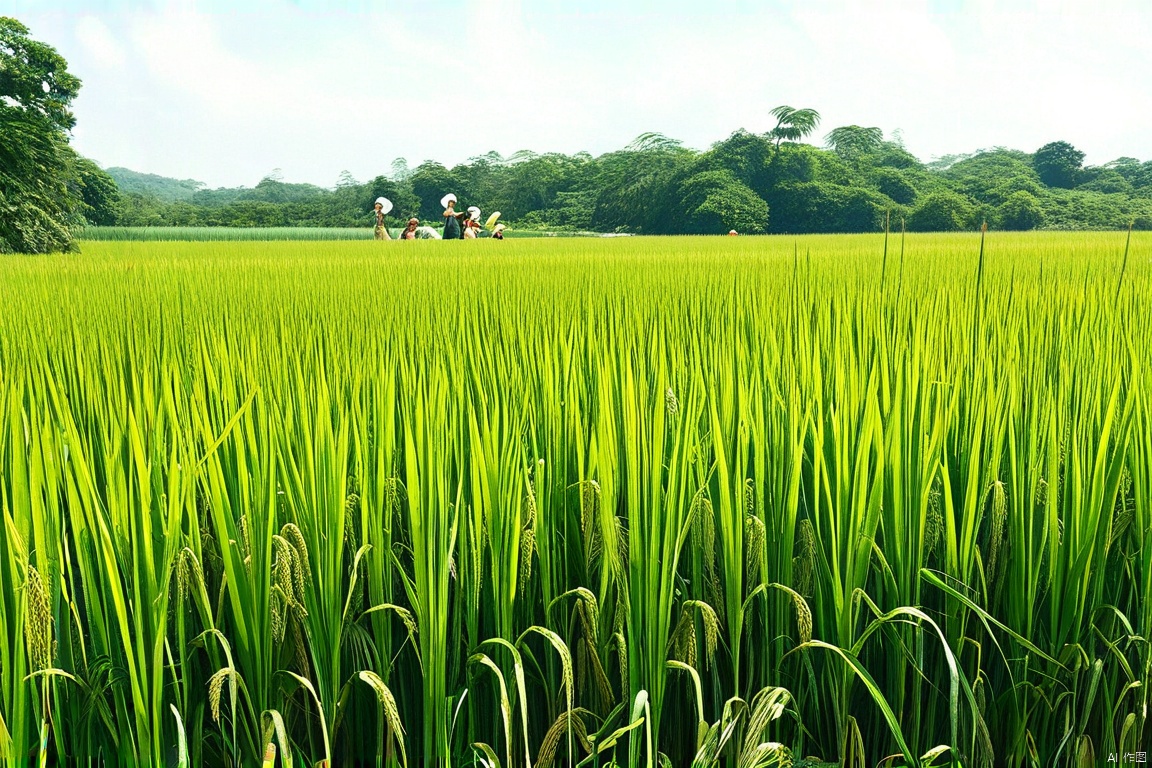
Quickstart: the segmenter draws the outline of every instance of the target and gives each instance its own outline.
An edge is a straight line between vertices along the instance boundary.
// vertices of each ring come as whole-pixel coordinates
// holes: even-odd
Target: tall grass
[[[381,261],[376,243],[86,243],[81,254],[0,261],[0,762],[153,765],[351,764],[546,765],[781,765],[800,756],[860,765],[1080,765],[1147,748],[1152,619],[1152,278],[1141,234],[919,235],[901,233],[900,267],[888,271],[882,236],[519,241],[480,251],[420,241]]]

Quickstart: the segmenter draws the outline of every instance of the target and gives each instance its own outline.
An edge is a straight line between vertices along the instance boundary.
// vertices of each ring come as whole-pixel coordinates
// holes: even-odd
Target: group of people
[[[471,206],[465,211],[458,212],[454,209],[458,201],[454,194],[447,194],[441,201],[444,211],[445,224],[442,239],[475,239],[479,236],[481,229],[480,219],[481,211],[477,206]],[[394,207],[387,198],[378,197],[374,205],[375,226],[374,231],[376,240],[391,240],[385,222],[385,216]],[[409,240],[420,239],[418,218],[412,217],[397,238],[401,240]],[[499,217],[499,212],[495,212],[489,218],[485,226],[492,231],[491,239],[503,240],[505,224],[495,222]]]

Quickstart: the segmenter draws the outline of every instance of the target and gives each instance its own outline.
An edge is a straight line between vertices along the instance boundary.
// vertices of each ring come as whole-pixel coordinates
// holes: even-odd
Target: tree
[[[410,170],[406,159],[402,157],[396,157],[391,164],[391,176],[394,181],[401,182],[408,180],[412,176],[412,171]]]
[[[759,234],[765,232],[768,224],[769,210],[768,204],[728,170],[703,171],[692,176],[680,185],[680,209],[684,212],[683,231],[691,233],[718,234],[732,229],[745,233]]]
[[[304,183],[287,183],[270,175],[263,178],[254,189],[244,191],[237,197],[237,201],[253,201],[277,203],[285,203],[298,202],[318,196],[331,195],[329,191],[315,185]]]
[[[1044,211],[1046,228],[1064,230],[1087,229],[1125,229],[1132,219],[1132,200],[1123,195],[1115,194],[1110,195],[1078,190],[1059,190],[1052,190],[1040,201]]]
[[[51,46],[29,39],[29,29],[14,18],[0,17],[0,90],[0,102],[8,109],[14,109],[26,116],[42,118],[52,127],[62,132],[70,130],[76,123],[69,106],[79,91],[81,81],[67,71],[66,61]]]
[[[1134,157],[1122,157],[1104,164],[1101,168],[1115,171],[1132,185],[1134,189],[1152,187],[1152,161],[1142,163]]]
[[[82,214],[89,224],[108,226],[118,224],[123,211],[122,201],[119,189],[111,176],[89,159],[78,156],[73,161],[73,179],[74,195],[82,201]]]
[[[974,200],[997,206],[1001,205],[1014,192],[1025,191],[1036,196],[1044,194],[1044,189],[1027,153],[1001,148],[994,148],[982,151],[959,161],[943,172],[943,177],[951,181],[950,186],[956,191]]]
[[[725,169],[731,171],[737,179],[759,194],[763,194],[770,184],[769,165],[774,151],[772,142],[764,136],[753,134],[740,129],[724,140],[716,143],[701,159],[700,170],[710,170]]]
[[[658,132],[646,132],[639,135],[625,147],[625,151],[632,152],[667,151],[675,151],[683,148],[683,143],[679,140],[667,136]]]
[[[914,202],[917,192],[915,186],[901,172],[889,167],[880,167],[872,170],[869,178],[879,191],[898,203],[904,205],[910,205]]]
[[[450,171],[439,163],[429,161],[419,165],[410,178],[411,187],[419,202],[418,218],[427,221],[441,222],[443,209],[439,201],[448,193],[458,194],[457,187],[458,181]]]
[[[773,139],[778,150],[781,140],[799,141],[815,131],[820,121],[820,115],[816,110],[808,108],[796,109],[785,105],[781,105],[771,110],[770,114],[777,118],[777,125],[767,134],[768,138]]]
[[[1069,189],[1077,185],[1085,154],[1067,142],[1057,141],[1045,145],[1036,151],[1033,157],[1033,165],[1041,180],[1048,186]]]
[[[1008,230],[1031,230],[1043,225],[1044,221],[1043,211],[1036,197],[1028,192],[1023,190],[1011,193],[997,211],[999,221],[1002,228]]]
[[[779,185],[770,199],[773,213],[772,231],[777,233],[860,232],[876,231],[881,227],[885,211],[899,208],[892,200],[875,191],[858,186],[848,186],[825,182],[792,182]]]
[[[957,231],[968,228],[974,224],[975,208],[969,199],[952,191],[942,190],[923,196],[907,218],[908,229],[912,231],[931,232]]]
[[[1133,185],[1119,172],[1113,168],[1101,167],[1086,167],[1082,172],[1077,180],[1077,189],[1093,191],[1109,194],[1119,193],[1130,194],[1134,191]]]
[[[571,191],[571,181],[579,170],[579,162],[558,153],[546,153],[518,163],[511,167],[508,179],[510,186],[505,195],[507,204],[504,213],[511,218],[517,218],[533,210],[547,209],[555,205],[557,192]]]
[[[818,175],[823,172],[823,155],[829,154],[810,145],[804,144],[795,144],[773,153],[772,159],[766,169],[766,178],[765,187],[769,188],[788,183],[815,181]],[[760,192],[768,199],[768,194],[765,189]]]
[[[171,202],[179,200],[191,200],[197,192],[204,190],[206,184],[192,179],[178,180],[152,174],[139,173],[122,167],[108,167],[106,171],[116,184],[122,195],[136,194],[146,197],[152,197],[164,202]]]
[[[874,152],[872,161],[878,166],[894,168],[904,170],[927,170],[917,157],[912,154],[900,144],[894,141],[885,141]]]
[[[844,159],[854,159],[878,149],[883,145],[883,131],[878,127],[863,127],[855,125],[837,127],[825,136],[826,145]]]
[[[466,206],[476,203],[489,210],[503,210],[507,207],[509,187],[507,180],[511,173],[511,168],[503,164],[503,158],[497,153],[491,152],[486,155],[473,157],[465,164],[455,166],[451,172],[457,183],[453,191]]]
[[[403,220],[415,215],[420,209],[420,201],[408,186],[378,175],[368,186],[367,193],[364,197],[362,209],[365,213],[366,221],[376,198],[382,196],[392,201],[394,205],[392,216]]]
[[[592,184],[597,191],[590,226],[603,231],[654,233],[664,231],[667,216],[663,204],[668,195],[674,195],[676,188],[674,181],[695,161],[696,155],[688,149],[667,146],[643,151],[622,150],[604,155],[597,159]]]
[[[0,252],[40,253],[69,250],[73,247],[71,228],[80,225],[79,201],[69,183],[73,154],[67,144],[67,133],[75,123],[69,107],[80,87],[80,80],[68,73],[66,62],[52,47],[30,39],[27,27],[12,18],[0,17]]]

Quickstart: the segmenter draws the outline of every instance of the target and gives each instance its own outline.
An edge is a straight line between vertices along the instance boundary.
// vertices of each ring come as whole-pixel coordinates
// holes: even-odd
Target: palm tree
[[[796,109],[785,105],[774,108],[769,114],[777,118],[777,125],[767,133],[767,137],[774,140],[778,151],[781,140],[797,141],[812,133],[818,125],[820,120],[820,115],[816,110],[808,108]]]

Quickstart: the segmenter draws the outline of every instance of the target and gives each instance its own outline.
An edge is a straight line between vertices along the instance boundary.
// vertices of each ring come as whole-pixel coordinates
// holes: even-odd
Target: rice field
[[[1148,685],[1152,677],[1152,238],[1124,233],[956,235],[581,239],[452,244],[84,242],[81,254],[0,260],[0,759],[5,765],[433,766],[1093,766],[1152,746]]]
[[[374,240],[374,231],[372,227],[352,228],[330,227],[225,227],[203,226],[86,226],[81,233],[82,239],[96,241],[193,242],[224,241],[319,241]],[[397,236],[401,228],[389,228],[391,236]]]
[[[229,227],[207,226],[86,226],[81,233],[82,239],[96,241],[195,242],[224,241],[315,241],[374,240],[374,231],[372,227],[354,228],[326,227]],[[536,237],[569,237],[602,236],[594,232],[559,232],[517,228],[504,231],[506,238]],[[403,227],[389,227],[391,238],[398,239]]]

